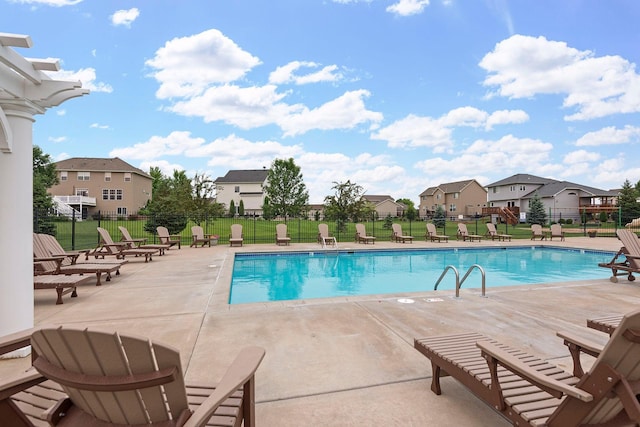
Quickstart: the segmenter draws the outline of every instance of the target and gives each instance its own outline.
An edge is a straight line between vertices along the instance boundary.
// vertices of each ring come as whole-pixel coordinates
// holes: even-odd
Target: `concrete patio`
[[[500,426],[509,424],[455,381],[447,378],[442,381],[443,395],[437,396],[430,391],[431,366],[413,347],[413,337],[477,330],[571,369],[568,352],[554,332],[560,329],[584,334],[605,343],[606,335],[585,329],[586,318],[630,311],[640,305],[640,286],[623,278],[616,285],[605,279],[491,289],[490,277],[486,298],[481,298],[479,289],[463,289],[458,299],[453,291],[444,291],[285,302],[227,305],[233,256],[236,251],[301,250],[320,248],[314,244],[293,244],[287,247],[271,245],[249,245],[239,248],[224,246],[174,249],[148,263],[134,259],[122,268],[122,274],[101,286],[85,285],[79,288],[77,298],[64,297],[64,305],[55,305],[55,292],[50,290],[35,291],[35,325],[62,324],[112,329],[147,336],[179,348],[188,380],[217,381],[241,347],[252,345],[263,346],[267,353],[256,375],[257,419],[260,426],[345,426],[349,425],[412,426]],[[417,240],[412,244],[378,242],[374,245],[339,244],[358,249],[441,247],[530,245],[531,241],[465,243],[453,241],[447,244],[429,243]],[[534,242],[539,244],[617,251],[621,242],[613,238],[567,237],[566,242]],[[30,358],[0,360],[0,375],[28,367]],[[404,304],[397,302],[399,297],[411,297],[416,303]]]

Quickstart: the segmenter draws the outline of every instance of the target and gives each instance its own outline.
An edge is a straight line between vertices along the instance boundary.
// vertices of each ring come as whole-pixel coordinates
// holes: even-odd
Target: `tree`
[[[244,217],[245,213],[244,204],[243,200],[241,199],[239,203],[238,211],[238,215],[241,217]]]
[[[546,222],[546,214],[544,206],[538,194],[536,192],[533,197],[529,203],[529,211],[527,221],[527,223],[531,224],[535,224],[544,225]]]
[[[274,218],[275,216],[273,212],[273,209],[271,205],[268,197],[265,197],[264,202],[262,208],[263,214],[263,218],[269,220]]]
[[[192,205],[189,211],[190,217],[196,224],[200,225],[204,221],[208,219],[213,219],[224,215],[224,207],[219,203],[213,201],[216,186],[213,181],[205,174],[200,175],[196,173],[192,181],[193,194]]]
[[[332,196],[325,197],[324,210],[325,218],[336,221],[339,230],[343,231],[346,227],[346,222],[350,220],[356,220],[361,217],[365,205],[365,201],[362,197],[364,191],[362,187],[348,180],[342,183],[335,182],[332,188],[336,193]]]
[[[147,205],[144,211],[149,217],[144,227],[145,231],[155,234],[157,226],[165,226],[171,234],[178,234],[186,227],[188,220],[187,212],[189,212],[193,205],[192,189],[191,180],[187,177],[185,172],[174,170],[172,177],[167,177],[163,175],[159,168],[153,166],[150,170],[150,175],[152,178],[152,199]]]
[[[618,205],[621,211],[621,224],[624,225],[630,222],[634,219],[640,217],[640,203],[638,203],[638,198],[640,195],[634,186],[632,186],[629,180],[626,179],[620,191],[618,199]]]
[[[437,205],[434,214],[433,218],[433,222],[436,227],[444,227],[446,222],[446,213],[442,205]]]
[[[275,159],[272,164],[268,172],[267,179],[267,183],[264,187],[265,196],[268,197],[275,216],[281,216],[286,218],[299,216],[308,203],[309,196],[303,178],[300,167],[295,164],[293,158],[287,159]]]
[[[40,147],[33,145],[33,191],[34,227],[34,232],[55,235],[56,228],[54,223],[47,219],[49,212],[53,206],[53,197],[46,192],[49,188],[58,183],[58,181],[55,164],[52,163],[49,155],[42,152]],[[37,222],[35,220],[37,215]]]
[[[406,210],[404,212],[403,216],[404,216],[410,221],[412,221],[416,219],[417,215],[417,211],[416,209],[413,201],[407,198],[401,198],[397,200],[396,201],[396,202],[404,204],[406,206]]]
[[[233,218],[234,217],[235,217],[236,212],[235,203],[233,199],[230,202],[228,216]]]

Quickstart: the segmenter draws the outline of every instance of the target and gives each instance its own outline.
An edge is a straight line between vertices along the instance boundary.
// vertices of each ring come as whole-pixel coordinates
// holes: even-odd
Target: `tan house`
[[[75,213],[76,217],[86,218],[100,211],[102,215],[119,216],[125,216],[136,214],[139,209],[143,208],[151,197],[152,187],[152,176],[118,158],[69,158],[55,163],[59,183],[51,187],[48,191],[53,197],[59,213],[69,216]]]
[[[419,215],[427,218],[432,217],[436,210],[437,206],[442,206],[450,220],[467,219],[472,218],[482,213],[482,208],[487,206],[487,190],[474,179],[470,180],[460,181],[441,184],[437,186],[428,188],[420,194]]]
[[[224,205],[228,210],[232,199],[237,210],[242,200],[245,215],[252,215],[261,216],[263,212],[262,207],[264,203],[264,187],[266,184],[268,173],[268,169],[259,169],[257,170],[231,170],[223,177],[219,177],[213,182],[216,186],[216,201]]]
[[[401,217],[406,209],[405,205],[401,203],[397,203],[391,196],[387,195],[368,195],[364,194],[362,198],[373,205],[377,214],[378,218],[386,218],[387,216],[396,217]]]

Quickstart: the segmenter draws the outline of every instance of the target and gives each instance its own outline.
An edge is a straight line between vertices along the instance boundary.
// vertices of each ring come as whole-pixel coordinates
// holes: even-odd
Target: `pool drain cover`
[[[407,298],[401,298],[397,300],[400,303],[407,304],[411,304],[415,302],[413,299]]]

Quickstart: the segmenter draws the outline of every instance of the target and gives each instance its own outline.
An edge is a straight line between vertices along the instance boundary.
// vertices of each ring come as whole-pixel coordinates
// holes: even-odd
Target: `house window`
[[[80,181],[89,181],[90,179],[90,172],[77,172],[77,180]]]
[[[62,171],[60,174],[60,180],[63,181],[67,181],[68,176],[68,172],[66,171]]]
[[[510,191],[516,191],[516,186],[510,186]]]
[[[459,197],[459,193],[457,192],[453,194],[453,198],[456,199],[460,198]]]
[[[436,197],[437,200],[440,200],[441,196],[441,194],[437,194]]]
[[[520,191],[524,191],[526,190],[526,186],[522,185],[520,187]]]
[[[239,193],[240,191],[240,186],[235,186],[234,191],[235,193]]]
[[[127,215],[127,208],[125,207],[117,207],[117,215]]]
[[[107,189],[103,189],[102,192],[102,200],[109,200],[109,190]]]
[[[450,204],[449,209],[450,212],[455,212],[456,210],[456,204]]]
[[[103,189],[102,192],[102,200],[122,200],[123,198],[123,190],[117,189]]]
[[[104,178],[105,182],[110,182],[111,180],[111,172],[105,172],[105,174]]]
[[[75,193],[76,196],[83,196],[88,197],[89,195],[89,190],[84,188],[76,188]]]
[[[497,187],[493,187],[492,190],[492,191],[494,194],[497,193]]]
[[[124,173],[124,181],[126,182],[130,182],[132,178],[131,173]]]

